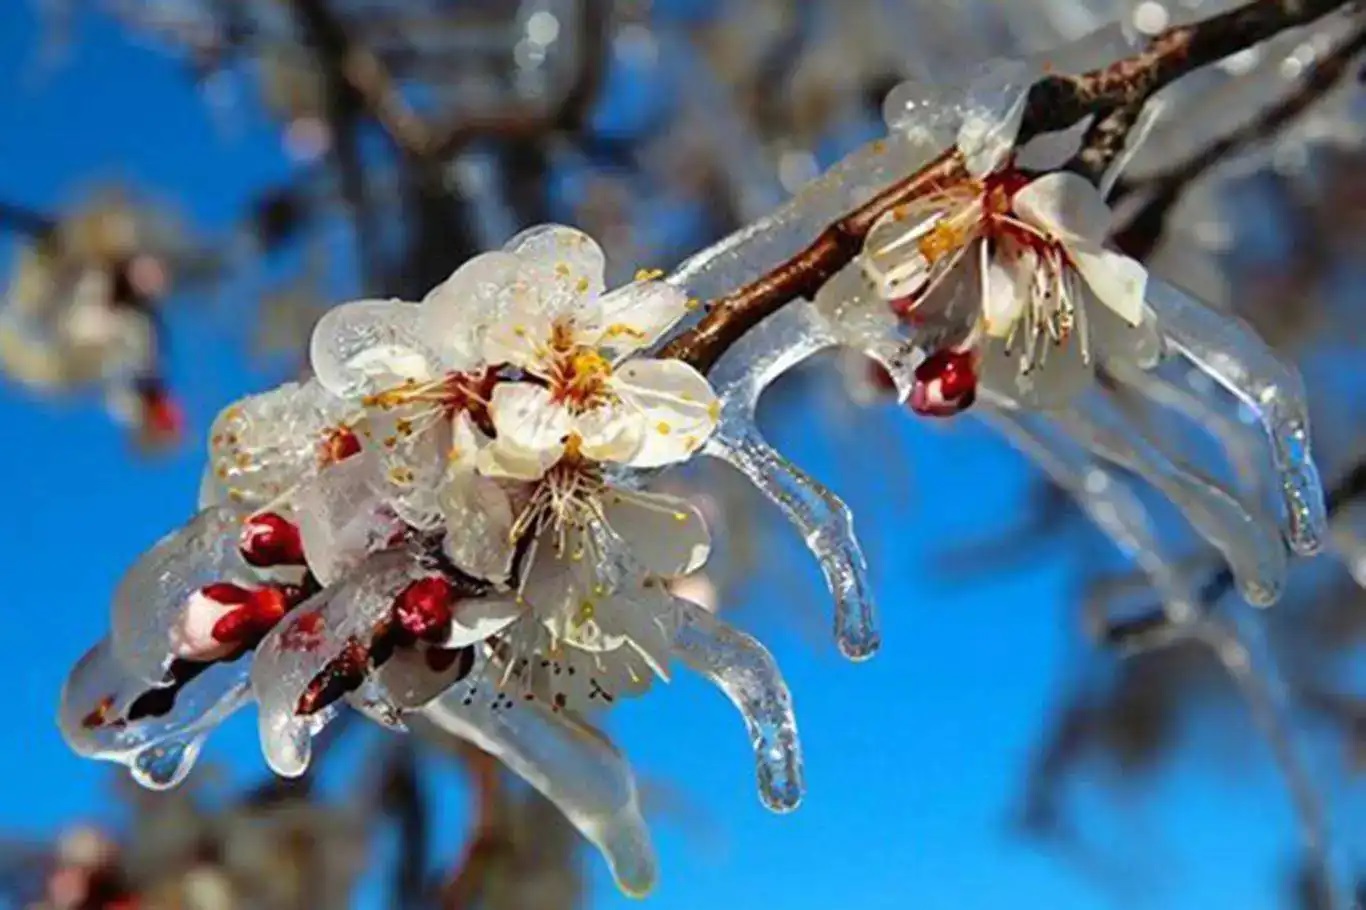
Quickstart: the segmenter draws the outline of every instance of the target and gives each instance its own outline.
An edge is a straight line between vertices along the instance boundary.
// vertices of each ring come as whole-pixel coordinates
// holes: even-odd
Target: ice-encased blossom
[[[952,414],[972,401],[943,394],[946,368],[953,368],[1032,407],[1063,407],[1091,380],[1094,362],[1115,359],[1151,364],[1159,350],[1156,319],[1145,301],[1146,270],[1136,261],[1104,247],[1111,215],[1099,191],[1082,177],[1060,171],[1031,179],[1009,167],[980,178],[967,178],[889,213],[870,232],[860,261],[867,278],[890,307],[908,320],[962,326],[942,351],[968,356],[944,363],[931,361],[919,371],[912,405],[923,414]],[[837,285],[827,293],[848,294]]]

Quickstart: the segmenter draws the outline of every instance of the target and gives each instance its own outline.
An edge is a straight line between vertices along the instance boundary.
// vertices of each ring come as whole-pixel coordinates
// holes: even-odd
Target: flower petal
[[[510,306],[511,290],[519,275],[520,261],[510,253],[495,251],[482,254],[466,262],[445,281],[433,289],[423,300],[420,321],[425,342],[440,356],[443,367],[449,371],[464,372],[475,368],[482,358],[482,341],[489,327],[501,320]]]
[[[1080,175],[1066,171],[1056,171],[1037,178],[1016,193],[1011,202],[1015,213],[1025,222],[1066,243],[1100,244],[1109,234],[1112,217],[1109,207],[1096,187]]]
[[[329,468],[311,482],[300,488],[294,499],[293,515],[299,528],[308,567],[321,584],[328,585],[340,580],[373,553],[384,548],[404,527],[388,507],[375,482],[373,463],[363,456],[348,459]]]
[[[601,327],[599,335],[590,342],[615,357],[641,350],[655,343],[687,313],[688,297],[682,290],[662,281],[635,281],[599,298]]]
[[[1140,263],[1119,253],[1101,249],[1094,251],[1077,249],[1070,252],[1077,268],[1098,300],[1132,327],[1141,326],[1146,310],[1147,269]]]
[[[443,545],[444,551],[458,569],[468,574],[500,585],[508,579],[515,553],[515,544],[511,537],[515,516],[510,498],[497,481],[477,475],[470,468],[459,467],[449,471],[440,495],[440,503],[446,529]]]
[[[527,612],[526,606],[514,597],[491,596],[465,599],[456,604],[453,614],[451,633],[442,645],[450,648],[479,643],[498,633]]]
[[[615,404],[608,404],[574,416],[573,431],[579,438],[579,449],[583,455],[595,461],[604,462],[630,463],[642,447],[646,433],[645,416],[637,410]]]
[[[632,557],[651,573],[667,577],[689,574],[704,566],[710,550],[710,536],[702,511],[686,499],[666,495],[614,489],[605,496],[604,513],[613,533],[629,545]]]
[[[590,236],[574,228],[555,224],[544,224],[522,231],[505,244],[504,250],[516,255],[552,282],[555,287],[551,297],[567,296],[572,300],[593,299],[601,296],[605,288],[605,256],[601,248]]]
[[[554,401],[549,389],[528,383],[506,382],[498,385],[492,393],[489,410],[497,435],[494,444],[482,451],[480,469],[482,473],[535,480],[562,455],[566,439],[572,427],[571,417],[567,409]],[[541,465],[540,472],[525,476],[528,470],[534,470],[536,465]]]
[[[1028,92],[1035,78],[1027,64],[1021,60],[998,58],[984,65],[969,85],[965,116],[957,137],[957,148],[964,157],[968,172],[976,177],[982,177],[998,169],[1013,151],[1025,109]]]
[[[356,398],[388,388],[408,379],[422,381],[432,378],[435,359],[425,343],[421,306],[401,301],[364,300],[345,304],[328,311],[315,326],[310,345],[310,361],[318,381],[332,393],[344,398]]]
[[[624,404],[639,411],[645,418],[645,437],[640,449],[627,464],[637,468],[657,467],[686,460],[703,445],[713,432],[719,419],[719,405],[715,394],[706,379],[695,369],[682,361],[645,359],[641,358],[625,363],[612,377],[611,387]]]
[[[325,442],[342,423],[345,404],[322,387],[316,380],[301,384],[290,382],[264,393],[249,396],[225,408],[216,418],[209,433],[209,467],[213,476],[211,497],[215,502],[227,498],[254,508],[265,505],[314,475],[326,458]]]
[[[1024,309],[1029,298],[1029,283],[1032,271],[1038,267],[1037,256],[1028,250],[1021,255],[1008,258],[998,255],[990,256],[984,271],[982,310],[987,334],[994,337],[1007,337]],[[987,247],[984,243],[981,247],[982,255],[986,256]]]

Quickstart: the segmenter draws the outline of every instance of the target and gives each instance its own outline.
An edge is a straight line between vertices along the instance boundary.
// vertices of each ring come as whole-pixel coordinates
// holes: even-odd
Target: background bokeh
[[[1075,608],[1090,570],[1113,560],[1105,545],[1060,506],[1004,551],[988,547],[966,564],[953,547],[1018,529],[1040,508],[1036,475],[999,438],[967,420],[948,426],[906,418],[887,405],[856,410],[843,403],[834,363],[785,381],[764,415],[779,448],[847,498],[868,546],[882,612],[885,648],[867,665],[846,664],[834,650],[820,577],[794,534],[752,516],[735,532],[761,559],[721,604],[776,652],[793,688],[806,747],[809,795],[795,815],[775,817],[756,801],[744,730],[718,693],[686,676],[613,714],[608,726],[643,778],[661,856],[663,879],[649,905],[660,910],[750,906],[895,908],[1138,907],[1259,910],[1287,906],[1287,877],[1300,861],[1292,815],[1263,741],[1235,705],[1210,719],[1192,711],[1180,749],[1164,757],[1158,773],[1134,785],[1097,763],[1070,788],[1093,845],[1085,857],[1027,836],[1021,825],[1026,778],[1060,694],[1088,659]],[[260,270],[212,291],[177,289],[167,310],[167,373],[187,413],[187,445],[151,460],[138,455],[95,397],[52,401],[0,382],[0,467],[7,513],[0,521],[0,643],[11,687],[0,750],[0,827],[14,839],[43,840],[78,819],[120,820],[111,767],[79,759],[63,745],[53,720],[58,690],[70,665],[106,628],[109,595],[124,568],[191,509],[204,456],[198,443],[216,411],[234,398],[290,377],[298,362],[285,354],[251,355]],[[205,96],[231,87],[190,79],[184,64],[101,12],[84,13],[56,37],[34,4],[8,0],[0,15],[0,198],[41,211],[57,211],[106,183],[140,187],[173,209],[206,243],[234,256],[244,209],[263,187],[287,181],[300,166],[281,145],[278,123],[246,92],[214,105]],[[661,236],[648,260],[618,266],[661,265],[711,236],[705,207],[683,198],[637,214]],[[264,778],[250,711],[213,736],[201,770],[214,785]],[[467,833],[468,795],[461,777],[446,770],[430,779],[433,866],[456,855]],[[606,133],[669,103],[668,88],[613,69],[593,116]],[[817,158],[826,163],[877,129],[875,106],[828,125]],[[367,783],[349,771],[360,759],[346,749],[324,773],[325,792],[342,801]],[[626,906],[594,857],[585,855],[594,907]],[[342,253],[323,282],[330,300],[348,299],[357,285]],[[583,174],[570,162],[551,208],[566,211]],[[372,874],[362,890],[362,906],[383,906],[383,883]],[[1246,220],[1271,217],[1268,203],[1248,195]],[[2,236],[0,261],[13,256],[16,238]]]

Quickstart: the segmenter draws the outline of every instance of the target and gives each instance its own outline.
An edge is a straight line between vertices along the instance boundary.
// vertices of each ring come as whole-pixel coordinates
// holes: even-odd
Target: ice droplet
[[[1096,390],[1071,409],[1051,414],[1059,428],[1091,452],[1139,475],[1175,504],[1199,534],[1224,555],[1247,602],[1264,607],[1277,601],[1283,588],[1287,569],[1285,552],[1270,520],[1254,514],[1220,485],[1187,469],[1163,446],[1132,425],[1108,397]]]
[[[205,737],[201,735],[183,740],[172,740],[141,750],[134,758],[129,767],[131,776],[139,785],[152,790],[165,790],[178,785],[189,773],[202,747]]]
[[[1311,453],[1308,411],[1302,380],[1294,367],[1280,359],[1244,321],[1233,315],[1214,311],[1173,285],[1150,276],[1147,301],[1158,315],[1160,328],[1171,345],[1247,405],[1261,422],[1269,443],[1285,512],[1287,542],[1295,552],[1306,556],[1318,552],[1324,544],[1327,531],[1327,517],[1320,477]]]
[[[795,810],[804,793],[803,764],[790,692],[771,654],[754,639],[690,602],[678,599],[681,623],[674,645],[674,654],[680,661],[721,688],[744,717],[754,751],[760,797],[767,807],[779,813]]]
[[[210,666],[183,685],[164,708],[129,719],[129,710],[144,696],[155,695],[159,690],[133,675],[115,658],[111,644],[106,638],[89,651],[76,663],[63,686],[58,714],[59,728],[68,746],[79,755],[126,765],[137,783],[157,790],[177,785],[191,770],[205,738],[215,727],[251,699],[247,681],[250,658]]]
[[[495,757],[553,803],[583,835],[601,851],[621,891],[638,897],[649,893],[657,879],[657,863],[647,827],[640,810],[634,777],[624,758],[601,734],[581,723],[524,702],[508,702],[482,667],[409,718],[411,727],[430,736],[434,730],[469,742]]]
[[[1147,511],[1134,493],[1114,473],[1092,459],[1081,449],[1049,430],[1041,417],[1016,411],[998,410],[984,404],[979,406],[978,415],[1000,432],[1045,472],[1048,477],[1068,492],[1106,536],[1139,566],[1162,601],[1168,615],[1175,619],[1185,619],[1195,615],[1197,600],[1176,563],[1171,561],[1153,532]]]

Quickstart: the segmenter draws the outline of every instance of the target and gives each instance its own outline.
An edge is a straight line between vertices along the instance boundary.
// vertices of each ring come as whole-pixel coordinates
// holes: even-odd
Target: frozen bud
[[[361,452],[360,439],[354,431],[348,427],[339,427],[332,430],[323,442],[320,460],[323,465],[335,464]]]
[[[203,663],[226,658],[265,634],[284,616],[294,600],[284,588],[270,586],[252,590],[230,583],[216,583],[205,586],[191,594],[177,620],[170,630],[171,651],[176,658]]]
[[[910,398],[910,406],[915,413],[924,416],[946,417],[958,414],[972,405],[976,398],[977,378],[972,352],[947,349],[933,353],[915,369],[914,374],[915,383]]]
[[[446,637],[452,621],[453,592],[450,583],[442,576],[431,576],[411,583],[396,597],[394,605],[394,617],[399,627],[408,635],[420,640],[439,641]]]
[[[278,514],[271,512],[254,515],[243,524],[239,547],[244,560],[251,565],[262,568],[281,566],[297,566],[306,564],[302,540],[298,527]]]
[[[184,416],[181,406],[162,382],[157,379],[138,380],[135,391],[136,401],[136,411],[134,417],[141,443],[148,448],[157,449],[176,444],[181,439],[184,429]]]

